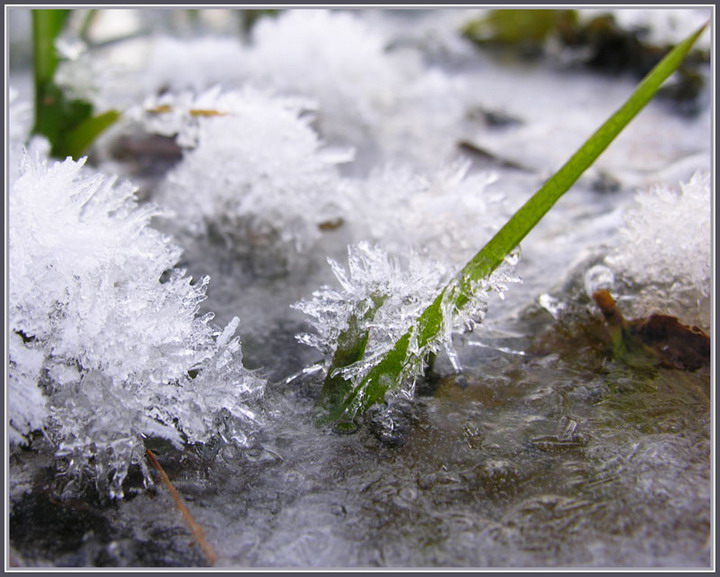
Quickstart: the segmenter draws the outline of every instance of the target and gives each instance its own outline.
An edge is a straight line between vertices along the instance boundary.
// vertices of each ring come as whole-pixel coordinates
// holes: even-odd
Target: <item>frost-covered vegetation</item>
[[[404,266],[376,247],[361,243],[349,248],[347,271],[331,259],[330,263],[341,290],[327,286],[315,292],[312,300],[300,302],[294,306],[310,317],[315,333],[298,335],[300,341],[319,350],[325,359],[324,368],[331,378],[340,378],[349,383],[350,388],[364,390],[362,383],[410,328],[417,326],[420,316],[459,272],[458,268],[412,253]],[[506,283],[520,281],[513,273],[517,258],[514,254],[499,269],[483,279],[472,295],[472,304],[460,312],[449,298],[442,308],[443,320],[438,337],[423,341],[420,327],[412,332],[406,360],[399,383],[401,387],[385,386],[390,394],[413,398],[416,379],[422,375],[427,357],[441,351],[447,354],[457,371],[461,370],[453,344],[452,333],[471,329],[482,322],[492,292],[502,297],[508,287]],[[353,340],[359,338],[363,340],[360,358],[338,359],[338,355],[352,354]],[[362,392],[343,418],[350,419],[363,411]],[[330,390],[326,395],[337,396],[337,392]]]
[[[56,455],[68,459],[68,478],[82,477],[90,466],[99,486],[113,497],[122,497],[122,483],[131,462],[144,463],[143,438],[162,437],[178,445],[207,441],[220,433],[227,420],[252,423],[255,413],[246,405],[262,393],[263,381],[243,369],[236,320],[221,331],[212,327],[212,314],[197,315],[209,281],[207,277],[193,284],[183,270],[174,268],[181,251],[171,240],[149,226],[150,219],[159,213],[153,205],[137,205],[132,186],[96,173],[86,166],[85,159],[56,161],[47,158],[47,148],[37,141],[23,158],[17,179],[10,184],[9,205],[12,222],[9,233],[10,277],[9,288],[9,411],[11,444],[25,444],[33,432],[42,431],[57,447]]]
[[[70,26],[57,44],[63,57],[55,81],[73,98],[86,99],[97,113],[115,109],[120,117],[82,158],[54,158],[48,140],[33,134],[31,97],[12,89],[8,111],[8,430],[11,455],[21,464],[26,447],[49,452],[64,495],[77,498],[93,485],[103,499],[123,500],[138,469],[145,487],[153,483],[144,455],[147,444],[162,443],[211,461],[273,453],[276,445],[260,450],[268,421],[282,422],[287,400],[267,402],[267,391],[291,389],[307,375],[322,375],[326,383],[314,382],[313,396],[332,406],[354,391],[342,419],[361,417],[368,399],[412,403],[429,364],[440,358],[449,374],[461,373],[467,343],[493,348],[479,338],[495,302],[525,289],[519,306],[529,310],[549,284],[566,282],[570,264],[551,260],[557,251],[578,244],[589,297],[595,288],[610,288],[631,317],[663,311],[710,329],[712,180],[704,153],[682,143],[682,182],[653,174],[641,165],[613,163],[634,201],[596,192],[567,205],[568,213],[515,251],[505,250],[483,278],[464,277],[464,266],[557,167],[522,164],[523,145],[497,153],[506,136],[536,134],[536,146],[571,153],[578,143],[557,141],[553,124],[534,123],[529,101],[508,99],[507,113],[481,107],[481,83],[467,79],[475,48],[461,41],[460,25],[487,12],[483,10],[439,10],[409,27],[376,11],[302,9],[266,15],[244,37],[154,34],[101,44]],[[364,381],[405,338],[403,368],[395,381],[371,390]],[[605,203],[596,221],[608,220],[606,237],[594,223],[588,240],[572,218],[588,223],[596,217],[588,199]],[[271,342],[281,331],[302,346],[287,353]],[[543,293],[540,306],[549,312],[568,304]],[[24,474],[10,480],[14,496],[30,489]],[[422,326],[424,312],[437,304],[438,315]],[[473,141],[480,160],[457,145]],[[591,122],[594,127],[607,117],[604,108]],[[543,161],[557,160],[548,149]],[[505,318],[511,326],[519,312]]]
[[[88,471],[102,491],[119,498],[130,464],[143,466],[143,439],[160,436],[177,444],[205,442],[223,434],[229,418],[243,424],[232,437],[242,444],[253,431],[257,408],[251,404],[262,394],[263,380],[243,368],[235,318],[223,330],[212,325],[213,313],[199,314],[211,279],[192,279],[178,265],[183,251],[179,244],[206,237],[218,239],[222,250],[253,259],[255,273],[287,274],[300,254],[309,252],[326,229],[344,225],[358,241],[383,239],[396,257],[413,248],[442,256],[459,237],[457,217],[466,219],[463,229],[485,230],[472,217],[487,223],[496,218],[483,215],[489,201],[478,195],[491,175],[466,177],[467,164],[442,167],[442,156],[451,157],[451,127],[461,116],[454,80],[439,70],[427,69],[416,53],[389,54],[387,40],[350,12],[290,11],[256,25],[249,46],[239,41],[152,39],[149,59],[119,61],[105,49],[92,50],[70,31],[57,41],[62,58],[54,81],[71,97],[87,99],[97,110],[118,109],[123,117],[98,144],[95,168],[82,159],[52,160],[43,140],[36,138],[30,152],[20,152],[30,135],[28,106],[15,95],[11,106],[10,269],[10,420],[12,444],[25,444],[41,430],[69,465],[67,479],[80,480]],[[113,140],[146,134],[173,138],[183,157],[154,187],[151,204],[136,201],[136,187],[112,174],[124,168],[111,158]],[[366,160],[377,154],[384,164],[368,178],[341,174],[339,165],[351,164],[357,152]],[[437,286],[440,270],[424,268],[434,276],[429,287],[407,285],[422,294],[413,308],[417,310]],[[439,174],[426,180],[414,175],[411,166],[430,161]],[[390,211],[408,215],[391,235],[381,218]],[[427,226],[419,224],[459,201],[465,208]],[[387,321],[399,327],[413,318],[393,307]],[[445,151],[437,150],[437,138],[427,148],[428,134],[448,133]],[[392,279],[377,278],[398,299]],[[418,209],[401,210],[409,197]],[[478,234],[462,240],[472,247]],[[376,276],[388,271],[363,269]],[[397,330],[380,329],[394,337]]]

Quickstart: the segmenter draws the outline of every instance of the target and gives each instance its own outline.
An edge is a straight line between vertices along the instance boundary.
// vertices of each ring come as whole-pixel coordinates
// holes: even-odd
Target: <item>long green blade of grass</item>
[[[679,66],[708,25],[706,24],[673,49],[641,82],[629,98],[531,198],[524,204],[483,248],[465,266],[454,281],[444,289],[421,315],[414,326],[407,331],[357,385],[337,378],[337,370],[343,366],[332,366],[329,370],[320,404],[325,414],[320,417],[321,423],[351,419],[371,406],[383,401],[387,391],[401,386],[403,380],[413,373],[422,362],[415,351],[424,351],[427,345],[438,338],[443,330],[444,316],[443,311],[450,305],[461,311],[472,298],[475,284],[491,274],[552,207],[655,95],[663,83]],[[362,357],[362,352],[345,350],[334,358],[358,359]],[[349,346],[364,345],[363,339],[345,338]],[[334,387],[341,386],[344,394],[326,390],[332,379]]]

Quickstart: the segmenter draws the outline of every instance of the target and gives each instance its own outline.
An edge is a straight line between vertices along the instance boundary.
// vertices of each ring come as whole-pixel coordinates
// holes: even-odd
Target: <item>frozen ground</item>
[[[428,227],[413,234],[436,250],[432,212],[420,205],[415,220],[407,219],[368,175],[378,138],[394,151],[399,127],[359,137],[369,152],[319,179],[380,190],[362,218],[322,233],[308,253],[266,250],[242,255],[228,248],[227,237],[196,236],[160,221],[183,244],[182,264],[194,278],[212,277],[200,314],[212,311],[223,328],[237,315],[245,365],[267,378],[264,397],[253,406],[261,421],[246,446],[222,442],[181,450],[161,441],[152,446],[217,554],[219,568],[484,567],[584,567],[681,568],[710,566],[713,555],[711,374],[707,368],[695,372],[632,369],[607,358],[601,320],[585,290],[585,273],[619,246],[622,220],[638,189],[660,183],[672,188],[711,166],[711,108],[708,100],[696,117],[679,116],[669,101],[654,100],[524,242],[517,272],[524,283],[511,286],[504,300],[492,299],[482,327],[456,339],[464,375],[453,375],[448,360],[440,356],[435,377],[420,384],[416,399],[388,410],[370,410],[354,434],[340,435],[312,424],[312,407],[321,385],[318,375],[299,373],[319,358],[294,338],[309,327],[293,304],[333,280],[326,255],[344,264],[347,245],[384,218],[387,244],[398,247],[413,228]],[[451,210],[448,222],[457,222],[453,258],[463,261],[525,200],[625,98],[635,85],[633,78],[562,69],[556,62],[510,63],[480,55],[442,35],[458,15],[446,14],[415,29],[436,41],[428,57],[445,61],[463,83],[452,95],[457,114],[437,113],[452,136],[415,142],[411,152],[421,174],[437,173],[424,164],[428,151],[450,149],[470,162],[470,176],[493,171],[498,179],[485,187],[492,213],[479,232]],[[10,537],[11,563],[30,566],[202,566],[206,563],[163,485],[142,493],[140,473],[131,468],[124,500],[105,506],[91,492],[57,500],[63,480],[49,464],[51,447],[39,440],[28,450],[17,450],[10,459],[11,496]],[[709,300],[672,311],[684,321],[710,328]],[[108,159],[107,167],[141,179],[145,194],[152,197],[160,177]],[[402,19],[367,14],[386,34],[402,36]],[[620,305],[631,311],[637,294],[619,283]],[[494,126],[480,110],[515,119],[516,123]],[[342,127],[342,106],[332,109]],[[343,98],[328,89],[320,98]]]

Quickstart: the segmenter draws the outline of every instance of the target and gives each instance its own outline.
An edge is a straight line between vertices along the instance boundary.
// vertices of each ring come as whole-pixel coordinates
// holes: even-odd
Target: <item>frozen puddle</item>
[[[221,453],[209,471],[176,469],[174,478],[220,556],[219,567],[506,567],[575,566],[682,567],[705,566],[710,563],[710,422],[705,375],[681,376],[667,370],[641,381],[621,367],[607,367],[596,353],[567,350],[563,354],[536,352],[525,359],[498,353],[481,358],[482,371],[468,371],[465,388],[449,377],[432,396],[423,396],[393,423],[401,446],[379,441],[379,422],[352,435],[338,435],[317,429],[306,419],[312,405],[295,390],[274,390],[267,400],[274,413],[257,446],[243,452]],[[125,526],[176,529],[181,521],[163,489],[155,497],[142,496],[118,507],[118,522]]]

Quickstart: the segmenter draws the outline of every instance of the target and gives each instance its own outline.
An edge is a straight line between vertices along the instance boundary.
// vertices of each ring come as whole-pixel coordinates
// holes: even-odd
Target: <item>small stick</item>
[[[190,116],[195,117],[203,117],[224,116],[228,113],[212,109],[189,109]],[[173,106],[166,104],[162,104],[155,107],[146,109],[147,114],[165,114],[173,111]]]
[[[190,529],[197,543],[198,543],[210,564],[213,565],[217,562],[217,554],[210,544],[206,540],[202,527],[195,521],[175,488],[154,454],[150,449],[146,449],[146,455],[151,463],[158,472],[162,481],[167,488]]]

